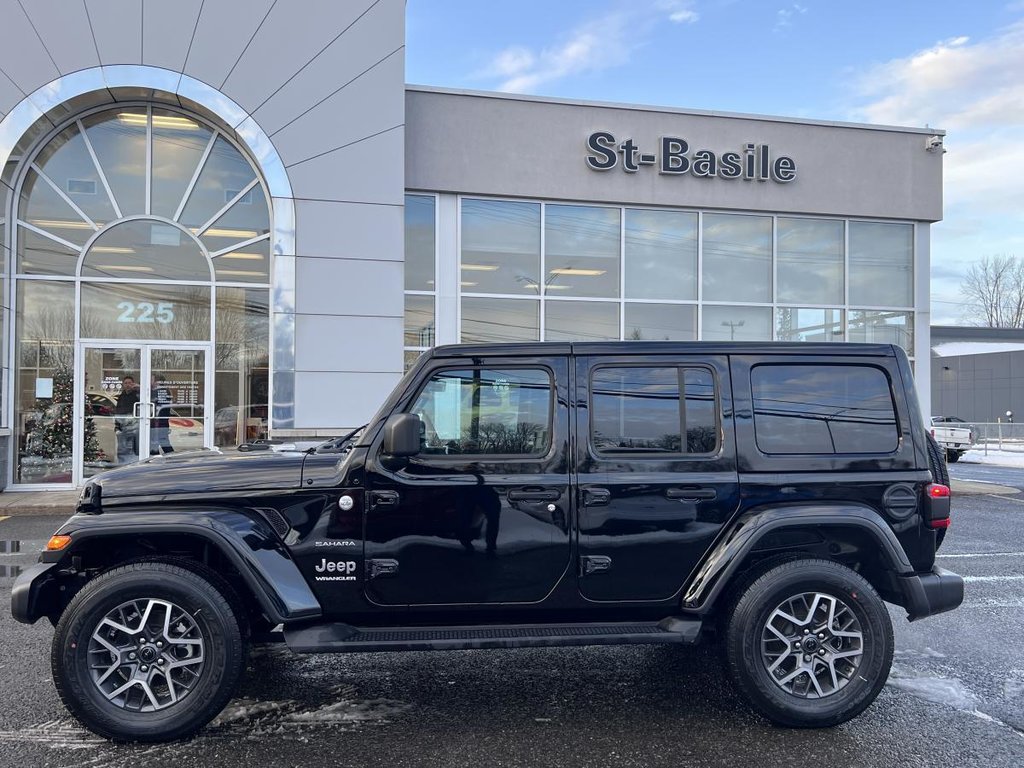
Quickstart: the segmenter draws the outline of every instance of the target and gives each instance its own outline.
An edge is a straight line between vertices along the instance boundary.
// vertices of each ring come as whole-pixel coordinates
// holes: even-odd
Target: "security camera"
[[[936,135],[935,136],[931,136],[926,139],[926,150],[930,152],[945,152],[943,145],[943,137]]]

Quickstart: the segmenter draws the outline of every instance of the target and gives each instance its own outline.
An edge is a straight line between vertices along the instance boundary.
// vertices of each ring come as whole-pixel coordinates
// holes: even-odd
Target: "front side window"
[[[710,370],[702,368],[658,367],[608,367],[595,370],[591,384],[592,427],[590,440],[597,453],[627,453],[708,454],[716,450],[718,442],[714,377]]]
[[[418,415],[422,422],[421,453],[431,455],[478,455],[541,456],[548,452],[551,441],[552,385],[550,372],[543,369],[498,369],[473,368],[441,371],[433,375],[420,393],[410,411]]]
[[[897,448],[899,436],[888,377],[881,369],[860,365],[772,365],[756,365],[751,374],[756,442],[759,449],[766,454],[809,454],[890,453]]]

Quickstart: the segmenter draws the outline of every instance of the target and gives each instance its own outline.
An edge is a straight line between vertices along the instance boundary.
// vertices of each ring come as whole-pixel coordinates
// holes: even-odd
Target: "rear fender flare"
[[[866,534],[878,545],[880,554],[887,568],[900,576],[913,573],[913,568],[897,537],[882,517],[872,508],[861,505],[803,505],[760,507],[746,512],[737,518],[706,556],[684,590],[682,606],[685,611],[704,614],[712,609],[743,562],[764,536],[784,528],[854,528]]]

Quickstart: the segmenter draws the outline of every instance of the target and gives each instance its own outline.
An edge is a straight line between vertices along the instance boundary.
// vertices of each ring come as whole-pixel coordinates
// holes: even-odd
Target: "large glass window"
[[[462,299],[462,330],[461,339],[464,343],[487,342],[511,342],[538,341],[540,336],[539,321],[540,301],[524,299],[467,298]]]
[[[423,430],[422,452],[426,454],[453,455],[504,455],[537,456],[546,454],[550,448],[551,410],[551,376],[546,370],[536,369],[474,369],[442,371],[432,376],[410,410],[421,417]]]
[[[406,195],[404,208],[405,222],[405,256],[404,265],[405,293],[404,356],[406,371],[412,365],[422,352],[436,344],[436,226],[435,197],[423,195]]]
[[[561,296],[618,297],[620,288],[619,272],[620,262],[620,209],[613,208],[561,205],[546,205],[545,210],[545,292]]]
[[[469,293],[491,293],[536,295],[540,293],[540,205],[533,203],[464,199],[462,203],[461,256],[460,266],[463,291]]]
[[[609,302],[559,301],[547,301],[545,307],[545,341],[596,341],[620,339],[619,314],[619,304]]]
[[[88,367],[85,340],[181,342],[181,349],[154,351],[152,375],[174,382],[178,358],[213,363],[216,415],[202,398],[189,407],[190,438],[176,447],[195,447],[211,441],[206,425],[216,422],[212,442],[227,446],[267,434],[269,397],[270,206],[255,167],[226,134],[191,115],[171,109],[124,104],[73,119],[21,166],[27,169],[17,185],[17,209],[7,238],[14,238],[17,301],[14,403],[16,443],[15,482],[69,483],[76,479],[73,457],[77,452],[83,476],[110,459],[113,450],[96,434],[97,418],[106,417],[104,365]],[[76,397],[83,397],[80,424],[73,422]],[[81,347],[82,370],[75,371],[76,345]],[[205,386],[205,368],[192,379]],[[116,353],[137,354],[141,346]]]
[[[697,305],[634,303],[625,303],[625,332],[624,336],[626,340],[656,340],[688,341],[697,339]]]
[[[777,224],[777,300],[781,303],[796,304],[801,303],[842,305],[844,300],[844,223],[837,220],[803,219],[779,217]]]
[[[772,302],[772,221],[771,217],[728,214],[703,214],[703,299],[709,301]]]
[[[909,353],[913,353],[913,313],[907,312],[863,310],[850,310],[849,315],[849,341],[890,344],[898,345]]]
[[[841,365],[757,365],[751,373],[756,443],[761,452],[773,454],[889,453],[897,448],[899,436],[888,378],[882,370],[867,366]]]
[[[850,303],[855,305],[883,307],[913,307],[913,228],[910,224],[863,222],[851,221],[849,225],[850,257]]]
[[[700,368],[606,367],[594,371],[591,384],[591,443],[599,453],[642,452],[681,454],[708,454],[716,450],[718,438],[714,380],[710,370]]]
[[[844,326],[842,320],[843,311],[835,309],[800,308],[785,308],[781,307],[776,310],[776,339],[781,341],[836,342],[842,341],[844,336]]]
[[[770,307],[704,305],[703,310],[702,339],[713,341],[763,341],[772,339],[772,311]]]
[[[626,209],[624,254],[625,270],[625,297],[636,299],[691,300],[697,298],[697,267],[698,259],[697,214],[673,211]]]

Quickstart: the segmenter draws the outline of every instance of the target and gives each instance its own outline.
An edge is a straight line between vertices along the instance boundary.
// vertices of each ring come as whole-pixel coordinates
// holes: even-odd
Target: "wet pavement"
[[[801,764],[841,766],[1024,766],[1024,497],[981,494],[956,499],[953,524],[939,563],[967,576],[967,599],[958,611],[910,624],[892,607],[898,649],[889,683],[873,706],[856,720],[831,730],[803,731],[775,728],[749,711],[726,679],[714,648],[639,647],[320,656],[297,656],[274,646],[256,648],[238,698],[192,742],[154,746],[115,746],[93,736],[70,719],[54,692],[49,671],[50,626],[45,621],[31,627],[14,623],[6,609],[13,572],[29,564],[60,518],[12,517],[0,523],[0,693],[0,766],[241,766],[542,766],[767,766]],[[953,476],[1024,488],[1024,469],[953,466]]]

